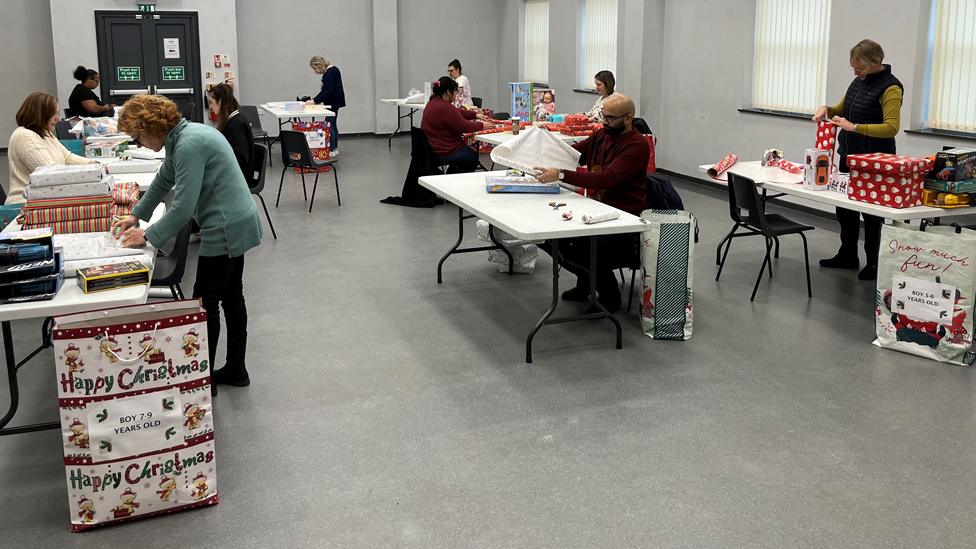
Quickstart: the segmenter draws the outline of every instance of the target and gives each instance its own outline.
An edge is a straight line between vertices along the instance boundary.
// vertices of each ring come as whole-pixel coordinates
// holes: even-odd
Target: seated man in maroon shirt
[[[490,126],[489,119],[480,112],[466,109],[459,109],[452,104],[458,91],[458,85],[452,78],[445,76],[433,83],[433,92],[424,110],[421,126],[429,141],[436,159],[441,165],[449,164],[449,173],[464,173],[474,171],[478,164],[478,153],[466,145],[462,134],[479,131]]]
[[[560,181],[590,190],[589,196],[606,204],[638,216],[646,207],[646,175],[650,149],[645,137],[631,126],[636,112],[634,102],[620,93],[608,98],[603,106],[604,128],[595,132],[587,139],[572,146],[581,153],[580,162],[588,167],[587,173],[540,167],[537,179],[543,182]],[[599,302],[610,312],[619,311],[621,304],[621,297],[613,269],[632,263],[638,256],[638,234],[602,236],[598,238],[597,253],[596,286]],[[586,302],[589,297],[589,273],[571,264],[589,266],[590,238],[567,238],[560,242],[560,255],[568,261],[563,265],[577,276],[576,287],[561,294],[564,300]],[[550,250],[546,244],[543,249]]]

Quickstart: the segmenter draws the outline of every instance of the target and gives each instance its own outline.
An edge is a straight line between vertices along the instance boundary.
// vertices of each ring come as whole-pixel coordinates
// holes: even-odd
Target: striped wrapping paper
[[[23,214],[21,222],[24,225],[45,225],[49,223],[103,218],[111,216],[113,207],[111,203],[54,207],[50,208],[26,210]]]
[[[23,225],[21,229],[26,230],[47,227],[51,228],[54,234],[63,234],[89,232],[105,232],[110,231],[112,223],[112,217],[103,217],[105,218],[87,219],[68,221],[61,221],[36,225]]]
[[[115,204],[112,210],[112,214],[116,217],[123,217],[131,214],[133,209],[134,209],[134,205]]]
[[[140,189],[137,183],[131,182],[119,182],[115,184],[111,194],[116,205],[126,205],[133,206],[138,202],[140,194]]]
[[[65,198],[57,198],[28,200],[25,204],[22,211],[26,213],[35,210],[41,210],[54,208],[84,206],[94,206],[104,204],[111,206],[114,202],[112,196],[107,195],[105,196],[88,196]]]

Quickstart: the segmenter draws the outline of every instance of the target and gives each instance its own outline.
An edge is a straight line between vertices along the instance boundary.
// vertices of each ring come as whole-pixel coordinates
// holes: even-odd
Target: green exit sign
[[[142,12],[154,12],[155,10],[155,4],[137,4],[137,11]]]

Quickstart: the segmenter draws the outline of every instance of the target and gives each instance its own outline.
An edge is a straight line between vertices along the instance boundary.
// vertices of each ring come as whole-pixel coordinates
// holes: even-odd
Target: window
[[[976,133],[976,53],[976,0],[933,0],[930,28],[928,75],[926,90],[926,127],[937,129],[970,133]]]
[[[584,0],[584,4],[581,29],[580,68],[579,81],[580,88],[587,89],[593,89],[593,76],[604,69],[615,73],[617,57],[617,21],[618,17],[617,0]]]
[[[812,114],[825,101],[828,43],[828,26],[831,0],[757,0],[753,60],[752,106],[756,108],[795,113]]]
[[[549,49],[549,0],[526,0],[524,7],[524,59],[522,80],[543,83],[548,83]]]

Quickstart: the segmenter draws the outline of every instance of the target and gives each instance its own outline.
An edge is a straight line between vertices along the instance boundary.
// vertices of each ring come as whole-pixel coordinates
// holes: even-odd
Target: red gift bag
[[[322,161],[330,159],[330,152],[329,148],[331,128],[331,124],[327,122],[320,122],[314,121],[310,122],[292,121],[291,130],[305,133],[309,146],[310,151],[313,159]],[[332,167],[326,166],[319,169],[320,172],[329,172]],[[305,173],[313,173],[317,170],[311,169],[304,169]],[[296,168],[296,173],[302,173],[302,169]]]
[[[655,151],[657,139],[653,134],[648,134],[645,136],[649,145],[650,153],[647,166],[647,173],[656,173],[656,164]]]

